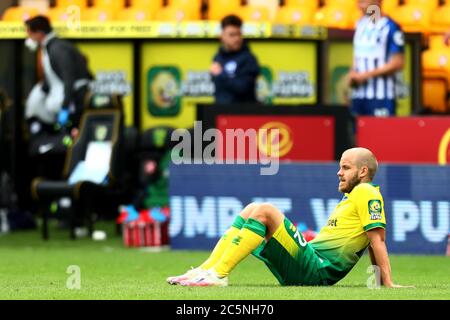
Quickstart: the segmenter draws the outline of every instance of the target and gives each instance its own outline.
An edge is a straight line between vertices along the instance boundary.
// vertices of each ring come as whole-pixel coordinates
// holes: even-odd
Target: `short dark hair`
[[[25,25],[33,32],[38,32],[40,31],[45,33],[46,34],[50,33],[52,30],[52,28],[49,20],[46,16],[39,15],[25,21]]]
[[[233,15],[228,15],[223,18],[221,22],[221,26],[223,30],[224,29],[228,26],[233,26],[241,28],[243,23],[241,18],[239,16],[235,15],[231,14]]]

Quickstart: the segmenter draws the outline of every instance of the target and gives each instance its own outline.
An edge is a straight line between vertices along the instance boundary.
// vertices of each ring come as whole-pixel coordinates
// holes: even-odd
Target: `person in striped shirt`
[[[358,21],[356,28],[353,42],[354,48],[353,67],[349,75],[349,81],[352,88],[351,100],[351,110],[356,115],[391,116],[396,115],[396,74],[403,69],[405,60],[404,55],[404,35],[399,25],[389,17],[381,13],[381,4],[382,0],[359,0],[358,4],[360,8],[364,13],[363,17]]]

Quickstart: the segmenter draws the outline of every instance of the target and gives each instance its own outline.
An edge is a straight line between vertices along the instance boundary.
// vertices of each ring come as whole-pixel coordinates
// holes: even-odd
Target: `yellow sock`
[[[228,276],[231,271],[246,257],[261,244],[264,239],[266,231],[265,225],[258,221],[250,218],[233,240],[217,263],[212,267],[219,277],[223,277]]]
[[[207,260],[202,264],[199,267],[206,270],[214,266],[220,259],[227,248],[235,237],[239,232],[245,223],[245,220],[241,216],[237,216],[233,224],[224,234],[218,242]]]

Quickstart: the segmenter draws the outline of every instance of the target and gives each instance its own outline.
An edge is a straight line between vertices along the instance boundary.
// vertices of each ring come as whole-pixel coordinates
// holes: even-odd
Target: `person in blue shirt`
[[[257,59],[251,52],[242,35],[242,21],[238,16],[230,15],[223,18],[221,22],[222,31],[221,36],[222,45],[214,58],[213,64],[211,65],[210,70],[215,86],[215,103],[220,104],[245,103],[256,103],[256,84],[259,73],[259,65]]]
[[[356,115],[391,116],[396,115],[396,74],[403,69],[405,61],[404,54],[404,46],[405,44],[404,35],[399,25],[389,17],[381,13],[381,4],[382,0],[359,0],[358,4],[364,15],[358,22],[356,28],[353,43],[354,47],[353,68],[349,75],[349,82],[353,89],[352,94],[351,110]]]

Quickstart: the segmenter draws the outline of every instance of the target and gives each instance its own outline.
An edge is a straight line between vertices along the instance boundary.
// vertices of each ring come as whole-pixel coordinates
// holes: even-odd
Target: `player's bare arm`
[[[382,228],[376,228],[366,232],[370,242],[369,252],[371,259],[372,264],[376,265],[380,268],[381,284],[386,287],[391,288],[410,288],[413,286],[403,286],[394,284],[392,280],[391,268],[389,258],[385,241],[385,230]]]

